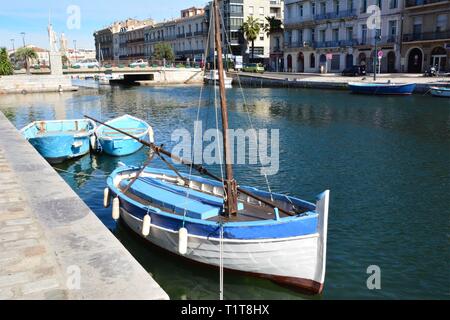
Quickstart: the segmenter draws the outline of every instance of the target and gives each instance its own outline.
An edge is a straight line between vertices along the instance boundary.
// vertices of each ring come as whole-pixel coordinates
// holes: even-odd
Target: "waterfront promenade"
[[[20,134],[0,111],[0,277],[0,299],[168,299],[168,296],[145,270],[54,170]]]

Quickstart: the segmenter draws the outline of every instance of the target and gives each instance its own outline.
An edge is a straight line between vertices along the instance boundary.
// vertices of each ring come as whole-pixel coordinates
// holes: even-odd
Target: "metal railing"
[[[356,10],[344,10],[346,11],[333,12],[329,12],[320,14],[317,14],[314,16],[314,20],[327,20],[344,18],[351,17],[356,17],[357,15]]]
[[[423,41],[430,40],[446,39],[450,39],[450,30],[446,30],[448,31],[436,32],[428,32],[420,33],[404,34],[403,37],[403,42]]]
[[[420,6],[442,2],[446,2],[449,0],[406,0],[405,4],[405,8]]]

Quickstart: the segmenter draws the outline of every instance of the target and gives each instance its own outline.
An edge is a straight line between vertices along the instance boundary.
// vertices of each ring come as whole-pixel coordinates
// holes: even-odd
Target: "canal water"
[[[280,130],[280,166],[278,174],[269,177],[269,184],[273,191],[290,194],[313,201],[316,195],[326,189],[331,189],[326,283],[322,299],[365,299],[450,298],[449,230],[450,224],[450,100],[419,95],[400,97],[357,96],[347,92],[304,89],[268,89],[246,88],[244,92],[253,127]],[[83,89],[76,93],[19,95],[0,96],[0,109],[19,128],[34,120],[43,119],[81,118],[85,114],[105,120],[126,113],[145,119],[153,126],[157,142],[170,149],[176,144],[171,139],[172,130],[183,128],[192,131],[198,109],[204,128],[215,127],[215,115],[212,106],[214,95],[212,87],[181,86],[177,87],[148,87]],[[148,151],[143,149],[135,155],[114,159],[105,155],[88,156],[56,166],[61,175],[167,292],[172,299],[217,299],[219,295],[219,272],[188,263],[147,246],[121,225],[112,220],[110,210],[101,207],[106,175],[114,170],[119,162],[138,165],[145,161]],[[312,299],[262,279],[225,273],[225,299]],[[231,122],[233,128],[250,128],[240,89],[227,90]],[[236,177],[240,184],[266,188],[266,181],[254,165],[236,165]],[[368,290],[368,266],[377,265],[381,271],[381,290]],[[165,166],[155,159],[154,166]]]

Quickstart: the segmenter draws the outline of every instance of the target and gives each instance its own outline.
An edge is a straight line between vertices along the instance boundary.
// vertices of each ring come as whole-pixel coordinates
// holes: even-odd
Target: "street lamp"
[[[25,35],[26,33],[25,32],[21,32],[23,43],[23,47],[25,47]]]
[[[375,48],[373,58],[373,80],[376,81],[376,69],[378,56],[377,49],[377,42],[381,40],[381,36],[379,35],[375,35],[374,39],[375,41]]]

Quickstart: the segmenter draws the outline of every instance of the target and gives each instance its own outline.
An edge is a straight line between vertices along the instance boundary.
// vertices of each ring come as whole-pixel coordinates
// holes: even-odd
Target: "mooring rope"
[[[92,177],[99,178],[104,178],[110,176],[107,174],[101,174],[97,175],[93,174],[89,174],[78,172],[73,172],[62,169],[56,167],[52,167],[57,171],[62,172],[73,175],[74,176]]]

